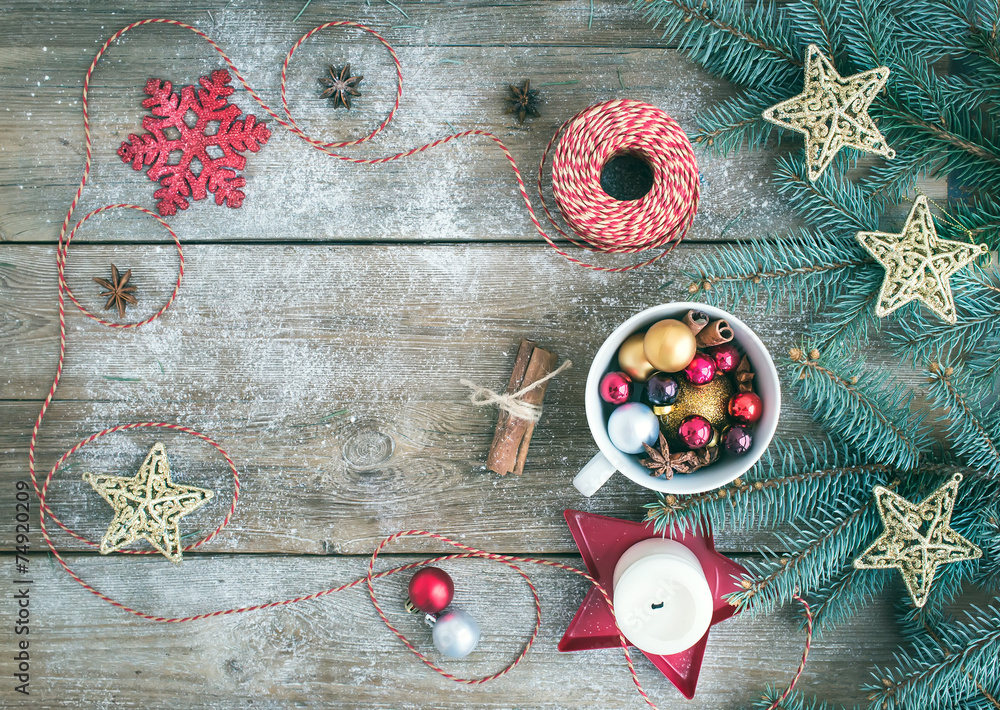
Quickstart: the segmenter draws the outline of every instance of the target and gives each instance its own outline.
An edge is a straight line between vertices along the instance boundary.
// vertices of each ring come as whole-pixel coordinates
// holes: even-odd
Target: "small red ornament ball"
[[[717,370],[725,375],[736,370],[740,362],[740,356],[739,351],[733,343],[729,342],[711,348],[707,351],[713,359]]]
[[[452,601],[454,594],[454,584],[452,579],[445,571],[435,567],[425,567],[416,572],[410,580],[408,591],[410,601],[418,609],[426,613],[435,614],[444,610]]]
[[[698,352],[684,371],[689,382],[696,385],[703,385],[709,383],[715,375],[716,369],[716,365],[714,359],[705,353]]]
[[[706,418],[699,415],[690,415],[682,420],[678,429],[678,435],[682,442],[692,450],[701,448],[707,445],[713,437],[714,433],[711,424]]]
[[[763,412],[763,405],[759,396],[752,392],[739,392],[730,399],[728,405],[728,412],[731,417],[741,423],[746,424],[752,424],[757,422],[760,418]]]
[[[729,427],[723,432],[722,439],[722,444],[727,451],[733,454],[740,455],[745,454],[752,447],[752,436],[748,428],[742,425],[736,425]]]
[[[599,386],[600,395],[603,401],[613,404],[621,404],[627,402],[632,392],[632,380],[628,375],[622,372],[609,372],[602,377]]]

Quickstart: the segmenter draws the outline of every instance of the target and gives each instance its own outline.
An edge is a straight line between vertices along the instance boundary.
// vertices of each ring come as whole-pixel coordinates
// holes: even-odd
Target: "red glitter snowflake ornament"
[[[216,204],[239,208],[246,196],[239,188],[245,187],[246,179],[237,173],[245,167],[246,159],[241,153],[245,151],[257,152],[269,140],[271,133],[266,124],[257,122],[252,114],[239,121],[241,110],[226,99],[234,92],[227,70],[217,70],[199,80],[200,88],[193,85],[185,86],[179,94],[172,92],[171,82],[153,78],[148,81],[144,91],[151,97],[142,101],[143,107],[151,109],[153,115],[144,117],[142,124],[147,132],[139,136],[132,134],[116,153],[136,171],[149,164],[148,177],[163,186],[154,192],[159,213],[164,216],[175,215],[178,209],[188,209],[188,199],[204,200],[209,192],[214,193]],[[207,132],[214,123],[215,131]],[[168,137],[171,132],[180,138]]]

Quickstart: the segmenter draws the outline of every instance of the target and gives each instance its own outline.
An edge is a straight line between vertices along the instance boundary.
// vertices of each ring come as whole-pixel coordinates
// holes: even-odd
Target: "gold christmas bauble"
[[[627,338],[620,347],[618,354],[619,367],[636,382],[643,382],[657,370],[648,360],[644,353],[644,333],[635,333]]]
[[[669,412],[659,416],[661,430],[667,438],[678,441],[678,429],[682,420],[691,415],[700,415],[706,418],[719,433],[727,423],[728,401],[736,391],[729,377],[718,376],[705,385],[693,385],[682,378],[678,378],[679,389],[677,398]]]
[[[657,370],[670,373],[679,372],[689,365],[696,353],[697,345],[695,337],[688,326],[679,320],[665,319],[654,324],[646,333],[643,340],[645,357]]]

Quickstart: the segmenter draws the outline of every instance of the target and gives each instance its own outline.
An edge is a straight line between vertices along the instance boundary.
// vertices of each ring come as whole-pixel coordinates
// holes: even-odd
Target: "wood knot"
[[[376,468],[387,461],[394,453],[395,443],[392,437],[375,429],[367,429],[358,432],[351,436],[344,444],[342,448],[342,456],[346,463],[358,470],[370,470]]]

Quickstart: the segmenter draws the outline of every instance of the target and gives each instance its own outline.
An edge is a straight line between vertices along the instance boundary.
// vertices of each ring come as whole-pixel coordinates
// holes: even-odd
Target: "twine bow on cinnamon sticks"
[[[555,354],[540,348],[532,341],[522,339],[511,376],[505,393],[501,394],[463,378],[459,382],[473,391],[469,400],[476,406],[497,406],[499,411],[495,433],[487,459],[487,469],[501,475],[513,472],[518,475],[522,473],[534,427],[541,415],[543,401],[548,382],[558,374],[572,366],[571,361],[567,360],[554,370],[557,358]]]

